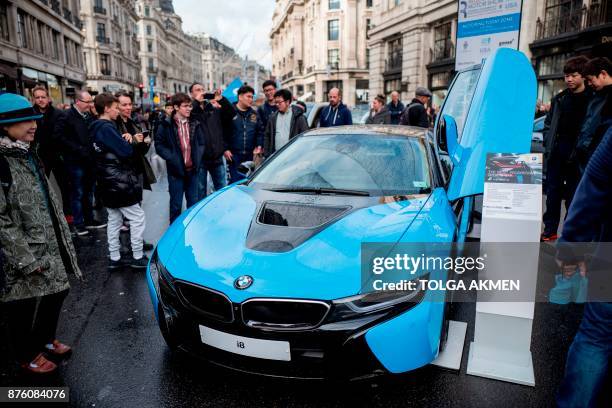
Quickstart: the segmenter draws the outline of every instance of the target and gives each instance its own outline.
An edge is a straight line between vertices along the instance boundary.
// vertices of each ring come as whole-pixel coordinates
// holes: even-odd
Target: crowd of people
[[[0,94],[0,173],[2,184],[0,195],[0,303],[5,306],[12,345],[17,359],[25,371],[36,374],[54,372],[59,360],[69,355],[72,348],[58,340],[55,331],[63,302],[69,290],[68,273],[81,278],[71,234],[82,236],[92,230],[106,227],[110,270],[128,265],[139,270],[148,266],[145,250],[152,248],[143,238],[146,222],[142,205],[143,191],[158,181],[149,161],[151,147],[165,161],[168,181],[170,223],[181,215],[184,200],[188,208],[207,196],[209,175],[216,191],[244,177],[239,166],[245,162],[259,163],[308,128],[305,103],[295,103],[292,93],[270,80],[263,82],[264,103],[254,108],[255,89],[245,84],[237,90],[237,102],[232,103],[218,91],[207,92],[201,83],[192,83],[188,93],[175,93],[158,112],[140,113],[128,92],[91,94],[85,90],[77,91],[75,102],[67,110],[54,107],[44,86],[32,88],[32,102],[17,94]],[[612,63],[606,58],[573,57],[564,66],[566,89],[554,97],[546,114],[544,133],[547,160],[546,203],[542,241],[556,241],[563,199],[569,213],[559,242],[610,241],[610,226],[612,155],[610,94],[612,89]],[[593,355],[609,356],[612,322],[611,303],[590,303],[569,355],[566,376],[559,401],[575,401],[571,389],[579,377],[583,388],[596,395],[604,371],[582,373],[581,362]],[[398,92],[393,92],[389,103],[382,94],[375,97],[365,123],[430,127],[435,120],[431,91],[419,86],[412,101],[405,107]],[[319,127],[352,125],[351,110],[342,102],[340,89],[329,90],[329,104],[320,111]],[[559,260],[565,271],[581,269],[581,260],[564,255],[560,249]],[[120,231],[129,231],[131,251],[129,259],[121,258]],[[57,198],[47,179],[53,173],[62,199]],[[105,207],[108,217],[95,218],[95,208]]]

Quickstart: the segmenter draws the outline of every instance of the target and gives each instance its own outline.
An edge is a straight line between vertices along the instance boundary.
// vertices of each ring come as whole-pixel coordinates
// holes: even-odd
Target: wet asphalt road
[[[134,271],[128,268],[110,273],[106,268],[107,262],[105,230],[101,230],[87,236],[75,238],[80,262],[87,280],[83,283],[75,283],[65,304],[57,336],[74,347],[74,354],[67,364],[62,365],[57,375],[45,382],[36,382],[16,376],[6,349],[0,348],[0,385],[64,385],[70,387],[70,405],[77,407],[300,407],[320,406],[329,407],[354,406],[374,407],[417,406],[440,407],[546,407],[554,405],[554,393],[562,377],[565,355],[580,320],[581,307],[537,304],[532,341],[532,350],[537,387],[533,388],[466,375],[468,344],[473,337],[474,304],[459,304],[453,312],[455,319],[469,322],[461,370],[457,373],[430,366],[405,375],[356,383],[312,382],[272,379],[230,372],[180,354],[174,355],[168,351],[159,332],[150,302],[143,271]],[[161,182],[153,193],[147,193],[144,202],[147,218],[146,241],[156,242],[167,226],[167,194]]]

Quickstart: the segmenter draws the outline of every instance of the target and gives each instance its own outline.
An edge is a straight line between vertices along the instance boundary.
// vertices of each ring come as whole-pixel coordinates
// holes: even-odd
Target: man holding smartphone
[[[205,139],[205,148],[201,169],[199,170],[198,199],[205,198],[207,191],[207,177],[209,172],[215,189],[219,190],[227,185],[227,176],[226,165],[223,157],[227,138],[231,131],[231,120],[233,116],[233,108],[230,102],[222,96],[220,89],[213,93],[206,92],[203,85],[196,82],[191,85],[189,89],[193,107],[191,115],[200,122]]]

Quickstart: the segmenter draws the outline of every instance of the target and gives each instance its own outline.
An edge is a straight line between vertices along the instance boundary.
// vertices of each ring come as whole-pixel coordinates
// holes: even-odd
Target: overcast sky
[[[272,16],[275,0],[173,0],[175,12],[183,19],[183,30],[189,33],[206,32],[233,48],[242,56],[248,55],[249,59],[255,59],[267,68],[271,68],[271,52],[268,35],[272,24]]]

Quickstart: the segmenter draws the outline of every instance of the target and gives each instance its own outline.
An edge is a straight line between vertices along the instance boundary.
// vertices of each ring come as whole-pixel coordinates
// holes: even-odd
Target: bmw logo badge
[[[251,276],[247,275],[242,275],[235,280],[234,283],[235,288],[239,289],[241,290],[246,289],[251,286],[253,282],[253,278]]]

